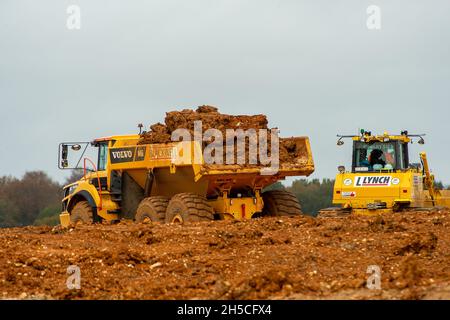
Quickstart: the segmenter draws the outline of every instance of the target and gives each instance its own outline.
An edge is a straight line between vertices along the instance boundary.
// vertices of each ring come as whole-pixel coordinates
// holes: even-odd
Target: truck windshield
[[[398,145],[398,141],[367,143],[357,141],[354,145],[354,153],[353,166],[355,172],[364,172],[371,171],[390,170],[399,169],[403,166],[397,164],[398,158],[401,162],[402,157],[400,157]]]

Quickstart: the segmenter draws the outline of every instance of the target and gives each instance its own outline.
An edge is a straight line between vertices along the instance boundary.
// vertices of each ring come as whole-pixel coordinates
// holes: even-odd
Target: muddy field
[[[117,225],[81,226],[69,230],[47,227],[31,227],[0,230],[0,296],[4,299],[16,298],[25,299],[450,299],[450,212],[423,213],[405,213],[380,217],[313,218],[309,217],[283,218],[266,218],[243,222],[227,221],[196,223],[184,225],[135,224],[131,222],[122,222]],[[381,267],[381,290],[366,289],[367,269],[371,264]],[[68,265],[79,265],[81,273],[81,290],[69,290],[66,286]]]

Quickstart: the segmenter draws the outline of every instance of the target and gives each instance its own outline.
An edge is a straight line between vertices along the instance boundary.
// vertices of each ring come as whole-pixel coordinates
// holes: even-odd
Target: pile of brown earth
[[[188,129],[192,139],[194,138],[194,125],[195,121],[202,121],[202,133],[210,129],[216,129],[220,131],[224,139],[224,146],[226,142],[226,130],[230,129],[234,130],[241,129],[245,131],[250,129],[254,129],[258,135],[258,130],[263,129],[268,130],[268,121],[266,116],[261,114],[257,115],[230,115],[220,113],[216,107],[205,105],[198,107],[195,111],[190,109],[185,109],[181,111],[172,111],[166,113],[165,124],[157,123],[150,126],[150,130],[141,134],[140,144],[151,144],[168,143],[172,141],[171,138],[172,133],[178,129]],[[307,150],[303,144],[296,143],[294,139],[288,138],[281,138],[279,147],[280,163],[296,163],[308,157]],[[245,159],[247,165],[249,158],[249,141],[246,141]],[[270,155],[270,131],[267,131],[268,138],[267,142]],[[235,146],[234,152],[237,156],[237,149]],[[256,144],[257,140],[252,142]],[[225,164],[225,155],[223,161]]]
[[[450,211],[408,212],[375,217],[351,216],[343,218],[315,218],[304,216],[289,218],[262,218],[244,222],[232,221],[199,222],[184,225],[120,223],[116,225],[79,226],[66,230],[48,227],[31,227],[0,230],[0,298],[43,299],[450,299]],[[81,273],[81,290],[69,290],[66,285],[69,265],[79,266]],[[381,290],[369,290],[366,286],[369,275],[368,268],[374,264],[381,269]]]

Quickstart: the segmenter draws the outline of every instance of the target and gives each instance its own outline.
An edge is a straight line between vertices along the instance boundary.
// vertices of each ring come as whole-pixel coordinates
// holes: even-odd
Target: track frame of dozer
[[[293,163],[280,163],[278,171],[268,174],[267,169],[260,166],[225,165],[205,164],[201,145],[195,141],[178,142],[163,144],[139,144],[139,135],[109,137],[95,140],[92,145],[105,149],[107,155],[107,162],[104,170],[98,170],[88,173],[79,181],[64,187],[63,209],[60,217],[61,225],[66,226],[76,222],[117,221],[123,218],[129,218],[139,221],[178,222],[220,219],[232,219],[243,220],[264,215],[271,215],[265,202],[272,206],[271,210],[280,215],[287,214],[301,214],[301,208],[295,196],[286,191],[280,192],[263,192],[264,188],[289,176],[308,176],[314,172],[314,166],[309,139],[305,137],[291,138],[304,153]],[[79,212],[81,206],[90,208],[89,212],[73,216],[74,211]]]

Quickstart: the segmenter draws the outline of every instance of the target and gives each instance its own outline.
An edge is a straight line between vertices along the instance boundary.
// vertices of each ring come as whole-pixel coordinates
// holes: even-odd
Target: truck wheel
[[[294,216],[302,214],[301,207],[300,203],[297,198],[294,194],[288,191],[282,190],[273,190],[262,193],[264,205],[263,212],[263,216]]]
[[[89,205],[87,201],[80,201],[75,204],[70,214],[71,223],[76,224],[74,225],[81,224],[92,224],[93,222],[93,210],[91,206]]]
[[[168,198],[161,196],[154,196],[152,197],[144,198],[140,203],[137,209],[135,217],[135,222],[144,222],[149,220],[153,222],[157,222],[164,223],[165,219],[165,213],[169,202]]]
[[[167,208],[165,219],[166,223],[179,223],[201,221],[209,221],[214,219],[214,211],[205,198],[196,194],[190,193],[181,193],[174,196],[170,201]]]

